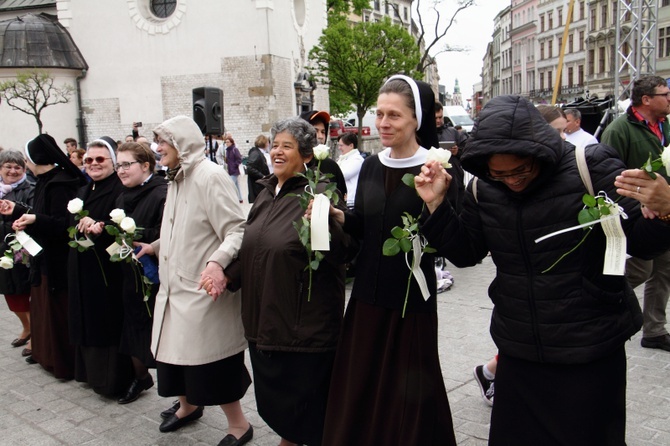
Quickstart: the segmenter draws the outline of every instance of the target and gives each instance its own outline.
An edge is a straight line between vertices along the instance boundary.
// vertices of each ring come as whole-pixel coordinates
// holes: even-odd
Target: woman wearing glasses
[[[536,242],[540,237],[578,225],[578,215],[584,207],[582,199],[590,182],[596,192],[603,191],[625,211],[628,219],[620,219],[620,242],[629,254],[648,258],[670,246],[670,227],[667,222],[642,218],[638,201],[618,196],[613,182],[626,167],[612,148],[603,144],[589,145],[585,154],[591,181],[581,179],[574,146],[564,143],[558,132],[547,123],[535,106],[520,96],[497,96],[486,104],[466,145],[461,165],[480,180],[469,185],[462,213],[457,216],[445,196],[451,178],[441,166],[429,161],[414,182],[427,208],[421,229],[432,246],[445,252],[447,258],[459,267],[474,266],[490,252],[497,274],[488,291],[494,306],[490,331],[499,351],[488,445],[625,445],[626,420],[626,341],[641,328],[642,316],[638,301],[621,271],[603,271],[607,260],[625,261],[624,253],[604,254],[607,241],[602,225],[597,223],[589,233],[579,228]]]
[[[0,214],[12,216],[15,220],[12,227],[15,231],[22,230],[32,237],[43,248],[42,252],[30,259],[31,301],[30,308],[32,356],[25,358],[28,363],[38,363],[60,379],[72,379],[74,375],[74,351],[68,338],[68,277],[67,258],[69,249],[67,232],[68,220],[67,202],[75,197],[77,189],[86,182],[81,172],[60,149],[52,136],[42,134],[29,142],[26,147],[27,166],[37,178],[32,208],[20,203],[7,200],[0,201]]]
[[[122,275],[121,264],[111,262],[106,249],[114,242],[114,238],[105,231],[95,234],[92,226],[97,222],[109,220],[109,215],[124,187],[115,172],[116,156],[116,144],[110,137],[102,137],[89,143],[84,161],[91,182],[80,189],[77,196],[83,201],[83,208],[89,215],[76,222],[73,215],[71,221],[81,233],[88,234],[95,244],[82,252],[71,248],[69,257],[70,339],[76,350],[76,363],[75,380],[89,384],[96,393],[108,396],[118,395],[129,387],[132,380],[130,357],[118,353],[123,319],[123,308],[121,294]]]
[[[153,174],[156,162],[153,152],[150,148],[134,142],[120,145],[117,154],[117,174],[125,187],[124,191],[117,200],[116,207],[124,210],[126,215],[133,218],[137,226],[143,228],[139,242],[151,243],[159,238],[162,217],[167,191],[167,183],[164,178]],[[153,311],[158,285],[157,277],[150,277],[153,283],[149,299],[145,304],[139,275],[132,264],[122,262],[124,320],[120,348],[121,352],[130,356],[133,364],[134,379],[124,395],[118,400],[119,404],[125,404],[136,400],[142,391],[148,389],[155,384],[147,368],[155,368],[155,361],[150,350]],[[155,265],[157,261],[156,257],[147,255]],[[149,277],[149,271],[141,269],[144,275]]]

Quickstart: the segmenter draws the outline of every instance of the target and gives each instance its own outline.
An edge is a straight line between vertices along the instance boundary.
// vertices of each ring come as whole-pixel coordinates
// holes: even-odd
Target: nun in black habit
[[[76,357],[75,380],[89,384],[96,393],[108,396],[118,396],[128,388],[133,378],[132,364],[129,356],[118,352],[123,324],[122,274],[121,263],[110,261],[110,256],[106,249],[116,240],[104,230],[98,235],[88,234],[95,244],[83,252],[72,249],[69,256],[70,340],[75,347]],[[85,232],[98,221],[110,223],[110,212],[116,208],[116,203],[124,188],[115,171],[116,163],[116,144],[110,137],[102,137],[89,143],[84,159],[88,175],[92,181],[79,189],[77,196],[83,201],[83,208],[89,215],[75,222],[73,215],[70,223],[77,226],[81,232]]]
[[[406,212],[418,219],[424,205],[414,189],[403,183],[402,179],[405,174],[417,175],[426,160],[428,149],[438,145],[435,123],[435,97],[429,85],[402,75],[391,77],[379,91],[376,123],[384,150],[378,154],[367,158],[361,168],[353,213],[331,209],[331,214],[343,224],[346,231],[358,238],[362,245],[358,257],[356,278],[346,313],[333,369],[323,439],[323,446],[354,445],[456,445],[450,410],[440,366],[437,343],[436,283],[433,254],[423,254],[419,265],[426,282],[425,293],[421,290],[416,277],[411,275],[403,252],[391,257],[383,255],[382,246],[395,226],[403,226],[403,216]]]
[[[87,182],[84,175],[69,159],[50,135],[42,134],[26,144],[27,167],[37,178],[35,189],[33,207],[29,208],[21,204],[3,200],[0,205],[0,212],[15,219],[13,230],[24,230],[44,249],[30,260],[31,292],[32,355],[27,358],[28,363],[38,363],[60,379],[72,379],[74,375],[74,350],[70,343],[68,335],[68,277],[67,258],[69,249],[67,229],[69,221],[68,202],[75,197],[78,188]]]

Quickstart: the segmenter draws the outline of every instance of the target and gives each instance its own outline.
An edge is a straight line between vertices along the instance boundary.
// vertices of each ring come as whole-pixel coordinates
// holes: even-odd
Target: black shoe
[[[250,424],[248,429],[238,440],[234,435],[230,434],[227,435],[219,442],[217,446],[241,446],[247,443],[252,439],[253,435],[253,428],[251,424]]]
[[[169,408],[161,412],[160,415],[161,418],[165,419],[169,418],[176,413],[176,411],[180,408],[180,404],[179,400],[175,400],[172,407]]]
[[[160,432],[169,432],[177,430],[192,421],[195,421],[203,416],[204,408],[203,406],[198,406],[192,413],[180,419],[174,414],[170,417],[164,420],[159,427]]]
[[[26,363],[31,364],[36,364],[37,362],[38,361],[34,360],[32,356],[27,356],[25,359]]]
[[[134,379],[127,391],[126,394],[117,401],[120,404],[126,404],[134,401],[138,399],[142,391],[150,389],[154,384],[153,378],[149,374],[146,378],[142,379]]]
[[[649,348],[660,349],[670,352],[670,335],[668,334],[654,337],[643,337],[641,341],[641,346],[645,348]]]
[[[485,402],[490,406],[493,406],[494,398],[494,381],[486,378],[483,373],[483,365],[475,366],[473,373],[476,380],[480,388],[482,397]]]

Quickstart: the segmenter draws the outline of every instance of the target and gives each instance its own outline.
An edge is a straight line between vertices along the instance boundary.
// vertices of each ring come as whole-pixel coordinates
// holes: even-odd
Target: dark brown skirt
[[[271,429],[283,438],[293,443],[317,446],[321,444],[327,399],[335,352],[310,353],[294,352],[262,351],[257,350],[254,343],[250,343],[250,356],[253,369],[255,393],[258,412]]]
[[[230,357],[211,363],[194,366],[173,365],[157,361],[158,394],[163,397],[185,396],[189,404],[200,406],[209,406],[227,404],[240,400],[245,394],[252,381],[244,362],[244,351]]]
[[[351,299],[345,315],[343,331],[333,370],[322,445],[332,446],[351,445],[383,445],[387,446],[398,445],[447,446],[456,444],[449,405],[440,366],[437,345],[437,313],[407,313],[403,319],[399,310],[391,310],[367,304]]]
[[[575,446],[589,446],[593,445],[624,446],[626,421],[625,408],[626,378],[626,359],[624,346],[605,358],[586,364],[565,365],[561,364],[545,364],[526,361],[499,354],[495,383],[495,401],[492,413],[489,446],[533,446],[537,445],[550,446],[566,445]]]
[[[5,299],[10,310],[10,311],[19,313],[24,312],[30,312],[30,294],[5,294]]]
[[[70,379],[74,378],[75,360],[74,347],[70,344],[68,322],[68,290],[64,289],[54,293],[49,292],[47,275],[42,275],[40,285],[31,287],[31,306],[30,310],[31,322],[31,340],[32,356],[43,368],[52,373],[58,379]]]

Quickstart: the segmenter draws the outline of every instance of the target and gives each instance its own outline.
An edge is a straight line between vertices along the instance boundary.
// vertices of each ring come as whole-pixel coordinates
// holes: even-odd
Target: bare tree
[[[418,28],[418,36],[417,43],[421,53],[421,57],[416,69],[423,74],[429,65],[434,64],[434,58],[438,55],[447,52],[458,52],[467,51],[466,48],[452,46],[448,44],[444,44],[438,51],[431,54],[437,47],[446,35],[454,23],[457,16],[460,12],[474,5],[476,0],[457,0],[457,8],[450,18],[442,14],[438,8],[444,2],[440,0],[433,0],[428,12],[435,17],[435,20],[432,36],[432,40],[428,40],[426,26],[422,12],[421,0],[416,0],[416,5],[417,17],[416,24]]]
[[[59,87],[54,86],[54,80],[47,71],[43,70],[34,69],[17,73],[16,79],[7,81],[0,83],[0,93],[4,98],[8,105],[14,109],[32,116],[35,118],[40,134],[42,133],[43,125],[41,118],[41,114],[44,109],[49,106],[59,104],[68,103],[73,92],[74,88],[70,85],[63,85]]]

